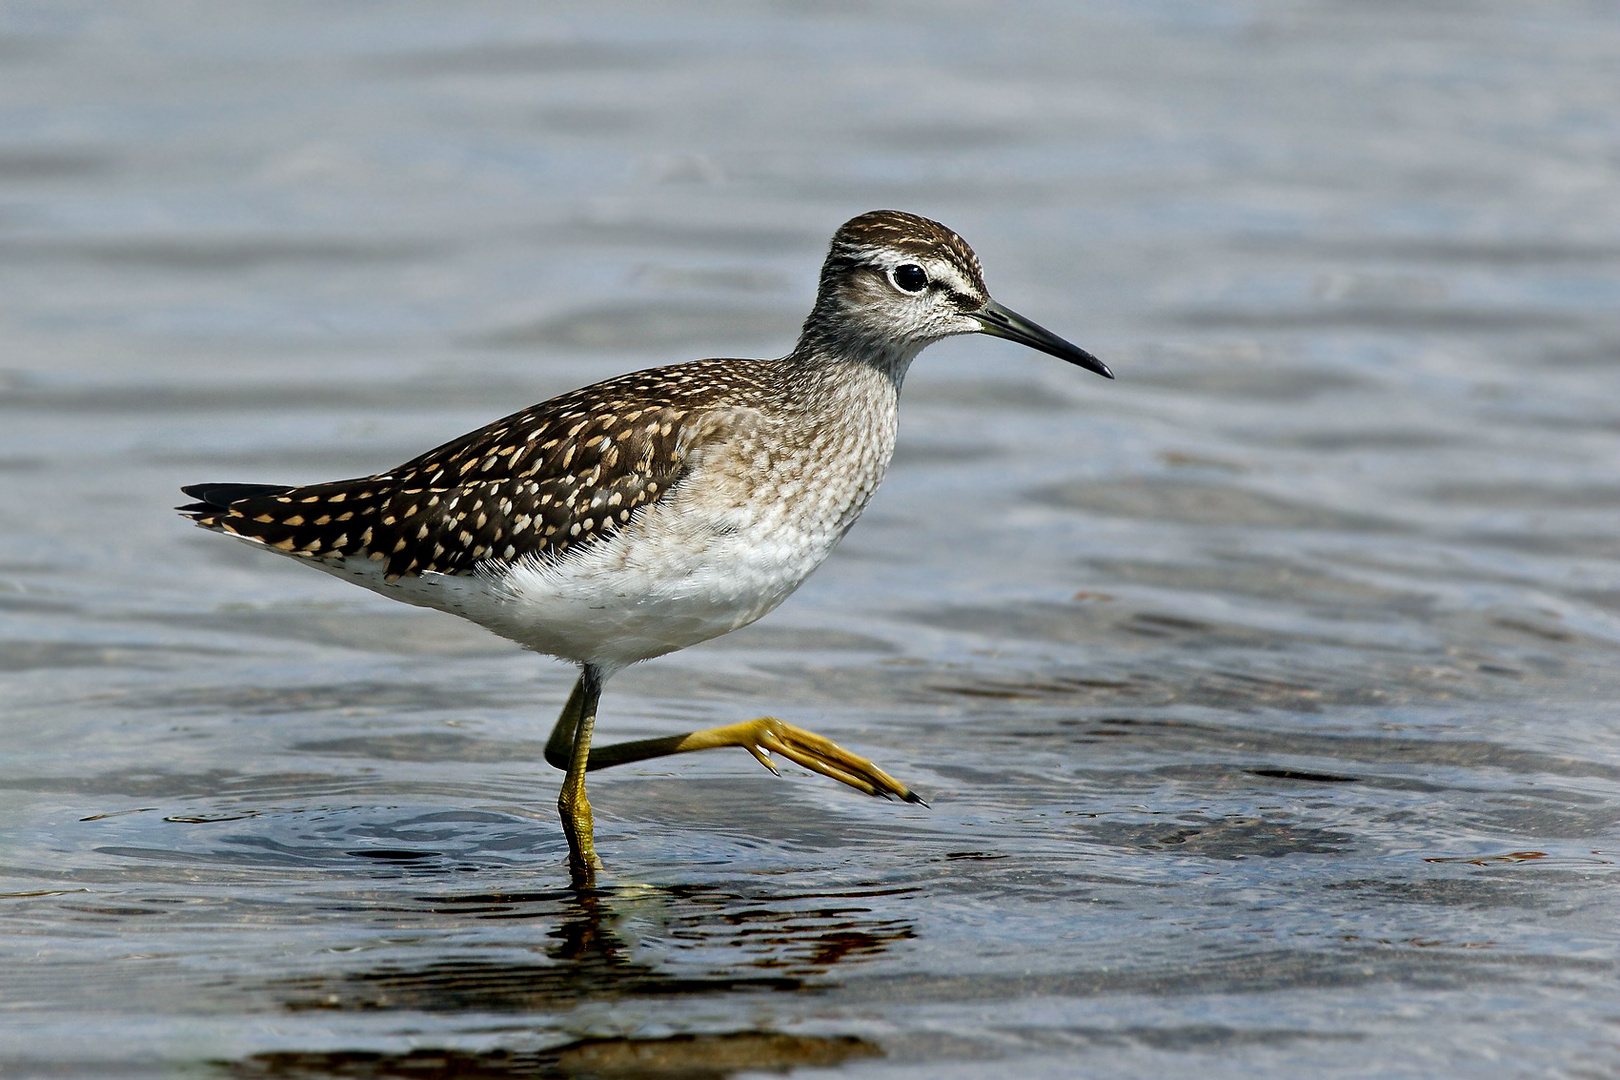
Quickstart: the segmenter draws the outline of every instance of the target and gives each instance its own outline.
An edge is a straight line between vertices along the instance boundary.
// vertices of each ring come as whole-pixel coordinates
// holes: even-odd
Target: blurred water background
[[[864,1077],[1613,1076],[1620,1067],[1620,754],[1615,701],[1620,688],[1620,13],[1609,3],[1202,0],[1039,2],[268,4],[0,4],[0,1073],[8,1076],[727,1077],[790,1069]],[[191,528],[169,511],[188,481],[304,482],[372,472],[535,400],[635,367],[708,355],[779,355],[791,345],[831,230],[854,213],[888,205],[939,217],[975,244],[997,298],[1107,359],[1116,384],[986,337],[936,345],[911,369],[898,458],[882,492],[834,558],[782,610],[747,631],[621,674],[605,698],[604,741],[776,713],[837,738],[916,786],[933,808],[887,805],[796,770],[777,780],[737,752],[655,762],[593,778],[605,888],[570,894],[542,746],[572,673],[444,616],[407,608]]]

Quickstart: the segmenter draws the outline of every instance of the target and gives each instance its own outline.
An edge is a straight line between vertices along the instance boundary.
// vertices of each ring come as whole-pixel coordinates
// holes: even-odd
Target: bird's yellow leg
[[[594,851],[591,811],[583,783],[587,771],[677,754],[726,747],[741,747],[773,773],[778,771],[771,755],[777,754],[808,769],[826,775],[868,795],[922,804],[921,798],[872,762],[817,734],[775,718],[767,717],[683,734],[632,741],[592,748],[591,740],[601,688],[601,673],[588,666],[577,682],[548,739],[544,756],[552,766],[567,770],[557,805],[570,848],[570,866],[576,886],[590,887],[601,864]]]
[[[590,749],[585,768],[593,770],[680,753],[727,747],[741,747],[772,772],[778,771],[771,757],[773,753],[870,795],[921,804],[924,800],[870,761],[843,748],[824,737],[775,718],[764,718],[672,736],[632,741]]]
[[[570,850],[570,870],[575,885],[581,887],[594,885],[594,873],[602,866],[594,850],[592,816],[584,782],[591,755],[590,743],[602,685],[601,675],[594,667],[587,665],[548,742],[547,758],[555,764],[551,746],[562,738],[571,738],[567,769],[558,800],[559,813]]]

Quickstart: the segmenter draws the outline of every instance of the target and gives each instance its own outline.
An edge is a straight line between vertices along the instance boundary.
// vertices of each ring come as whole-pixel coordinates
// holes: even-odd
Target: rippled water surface
[[[1165,3],[4,5],[0,10],[0,1068],[6,1076],[725,1077],[796,1069],[875,1077],[1611,1076],[1620,1068],[1620,676],[1620,17],[1602,4]],[[1109,360],[1115,384],[985,337],[936,345],[911,369],[899,456],[875,503],[832,560],[781,610],[751,629],[619,675],[605,695],[601,738],[645,737],[773,712],[835,737],[917,787],[932,808],[883,804],[794,769],[776,779],[736,752],[654,762],[593,777],[604,888],[570,892],[543,743],[572,675],[447,616],[407,608],[191,528],[170,512],[183,482],[310,481],[372,472],[527,403],[633,367],[711,354],[778,355],[790,345],[832,228],[877,205],[938,216],[975,243],[998,298]]]

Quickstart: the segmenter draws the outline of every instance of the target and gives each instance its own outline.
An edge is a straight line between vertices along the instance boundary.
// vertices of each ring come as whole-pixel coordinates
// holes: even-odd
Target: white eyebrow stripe
[[[927,265],[930,279],[945,286],[951,292],[967,296],[977,295],[978,290],[954,265],[941,261],[930,260]]]

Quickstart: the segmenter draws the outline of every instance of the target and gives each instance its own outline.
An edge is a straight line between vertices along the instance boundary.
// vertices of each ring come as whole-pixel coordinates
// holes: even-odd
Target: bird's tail
[[[175,508],[204,528],[240,537],[292,556],[333,559],[369,553],[375,520],[389,495],[369,480],[348,480],[300,487],[234,483],[206,483],[182,487],[183,492],[198,501]]]

